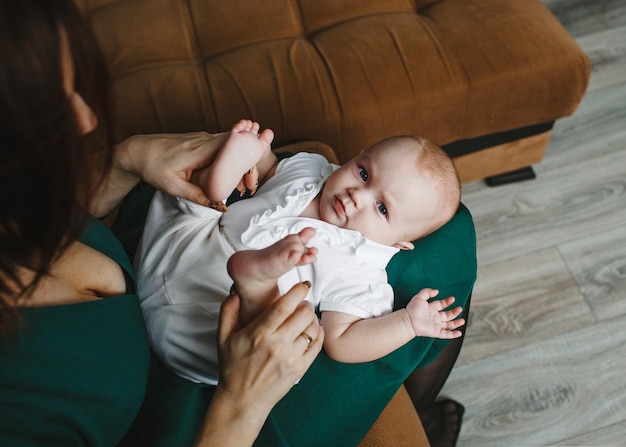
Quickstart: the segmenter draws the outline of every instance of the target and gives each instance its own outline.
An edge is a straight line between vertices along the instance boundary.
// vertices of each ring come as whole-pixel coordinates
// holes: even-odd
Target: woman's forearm
[[[202,427],[195,442],[194,447],[241,447],[252,446],[260,431],[269,413],[270,409],[259,408],[251,403],[242,404],[240,399],[232,398],[218,387],[211,402]]]
[[[90,211],[93,215],[101,217],[113,210],[141,179],[154,187],[171,195],[184,198],[205,205],[208,200],[201,188],[189,182],[192,172],[211,163],[228,134],[209,134],[205,132],[195,132],[182,134],[168,134],[136,135],[120,143],[114,148],[113,165],[112,170],[95,195],[90,205]]]
[[[91,201],[89,210],[92,215],[99,218],[104,217],[119,205],[124,198],[140,181],[140,176],[124,168],[123,164],[127,161],[123,160],[128,156],[125,145],[126,145],[128,140],[119,144],[114,148],[113,165],[108,175],[102,182]]]

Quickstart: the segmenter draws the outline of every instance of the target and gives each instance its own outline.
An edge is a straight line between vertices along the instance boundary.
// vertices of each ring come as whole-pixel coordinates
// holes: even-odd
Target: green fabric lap
[[[419,338],[377,361],[359,364],[343,364],[333,361],[322,352],[302,380],[277,405],[270,415],[255,445],[262,447],[292,446],[297,447],[322,445],[344,447],[357,444],[410,373],[417,367],[426,365],[436,358],[446,345],[447,341]],[[404,251],[394,256],[387,269],[390,283],[396,294],[395,308],[403,307],[417,291],[425,287],[438,288],[440,297],[455,296],[457,305],[465,306],[470,296],[476,277],[476,258],[475,235],[471,214],[462,204],[453,219],[441,229],[416,243],[414,251]],[[156,361],[152,363],[153,372],[144,406],[132,433],[133,442],[126,445],[145,445],[156,446],[189,445],[198,429],[211,395],[211,387],[187,382],[177,378]],[[151,192],[150,188],[139,188],[134,196],[129,198],[115,226],[125,246],[132,256],[140,230]]]

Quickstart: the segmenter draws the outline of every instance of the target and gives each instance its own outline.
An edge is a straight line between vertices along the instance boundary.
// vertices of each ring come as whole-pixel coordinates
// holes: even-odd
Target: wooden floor
[[[590,57],[593,67],[589,90],[575,114],[557,122],[544,161],[534,167],[538,179],[491,189],[479,181],[464,186],[463,200],[474,216],[478,241],[479,274],[472,305],[466,341],[457,365],[442,393],[464,403],[466,410],[459,447],[522,446],[626,446],[626,0],[543,0]]]

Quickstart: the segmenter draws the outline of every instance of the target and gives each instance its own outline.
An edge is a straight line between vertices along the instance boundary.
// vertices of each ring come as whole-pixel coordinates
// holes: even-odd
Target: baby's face
[[[358,231],[371,240],[387,245],[393,245],[419,237],[422,225],[425,233],[433,213],[437,206],[438,193],[433,180],[429,177],[421,174],[416,164],[416,154],[414,149],[407,147],[399,147],[392,150],[369,149],[344,165],[329,177],[321,193],[319,210],[321,220],[341,227]]]

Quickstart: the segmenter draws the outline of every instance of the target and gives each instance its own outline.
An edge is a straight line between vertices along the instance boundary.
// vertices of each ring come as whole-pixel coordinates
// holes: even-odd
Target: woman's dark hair
[[[105,64],[87,24],[72,0],[21,0],[0,2],[0,195],[0,332],[14,333],[16,310],[21,298],[28,295],[67,247],[79,237],[85,226],[90,198],[110,168],[112,160],[111,121],[108,78]],[[73,109],[64,86],[61,64],[61,48],[64,40],[68,42],[75,74],[75,89],[90,107],[98,120],[98,128],[88,136],[81,135]],[[23,269],[33,272],[32,280],[24,281],[19,273]]]

